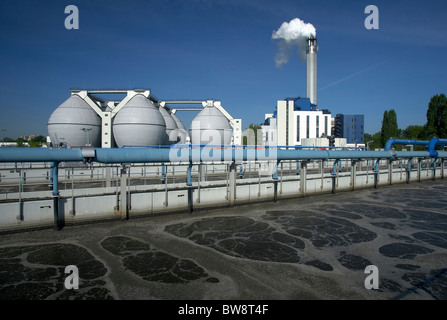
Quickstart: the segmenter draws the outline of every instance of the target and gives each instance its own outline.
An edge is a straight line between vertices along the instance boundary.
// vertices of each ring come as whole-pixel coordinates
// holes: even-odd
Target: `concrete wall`
[[[122,189],[129,194],[128,198],[122,198],[120,187],[103,187],[83,189],[65,190],[60,190],[59,209],[59,214],[63,217],[65,224],[78,223],[94,220],[117,219],[126,218],[126,209],[123,203],[124,199],[128,199],[128,218],[140,215],[146,215],[170,212],[188,211],[188,189],[183,181],[171,184],[141,185],[126,187]],[[192,205],[194,209],[224,206],[274,200],[274,180],[270,177],[260,177],[253,174],[252,178],[236,179],[235,191],[232,195],[230,182],[225,180],[213,181],[203,181],[193,183]],[[0,231],[5,231],[41,227],[50,227],[54,225],[54,205],[50,190],[21,193],[13,192],[0,194]],[[332,193],[332,179],[329,173],[315,173],[306,175],[306,180],[301,181],[303,173],[296,175],[296,166],[284,164],[285,173],[290,167],[292,174],[277,177],[277,199],[293,198],[320,193]],[[370,167],[367,175],[367,166],[363,165],[360,172],[360,166],[356,166],[355,179],[352,179],[352,171],[345,170],[339,173],[336,179],[336,192],[374,187],[374,176]],[[412,170],[410,182],[433,179],[433,169],[422,169],[419,177],[417,168]],[[403,167],[393,169],[391,180],[393,184],[406,182],[406,171]],[[390,184],[390,176],[387,170],[381,170],[378,176],[378,187]],[[225,166],[221,165],[215,168],[207,167],[208,171],[213,170],[224,170]],[[436,171],[436,179],[442,178],[442,173],[439,167]],[[309,163],[308,168],[318,168],[318,163],[313,164]],[[239,176],[239,168],[234,175]],[[244,165],[244,169],[248,170],[248,166]],[[181,171],[182,167],[174,169]]]

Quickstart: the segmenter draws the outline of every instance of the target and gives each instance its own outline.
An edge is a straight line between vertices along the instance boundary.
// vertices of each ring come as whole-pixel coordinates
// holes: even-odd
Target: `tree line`
[[[372,149],[376,149],[383,148],[387,140],[391,138],[409,140],[422,140],[427,141],[434,137],[443,138],[447,138],[447,98],[445,94],[440,94],[432,97],[429,102],[426,114],[426,121],[425,125],[410,125],[404,129],[398,128],[397,117],[395,110],[386,110],[383,115],[382,126],[380,131],[373,134],[364,133],[364,138],[365,144],[369,142],[369,147]],[[424,150],[425,146],[414,146],[414,150]],[[398,150],[405,146],[393,146]]]
[[[39,136],[34,137],[28,141],[26,141],[22,138],[15,139],[15,140],[8,137],[5,137],[2,142],[16,142],[18,147],[24,147],[26,142],[27,142],[30,147],[40,147],[44,144],[46,144],[46,137],[41,135],[37,135]]]

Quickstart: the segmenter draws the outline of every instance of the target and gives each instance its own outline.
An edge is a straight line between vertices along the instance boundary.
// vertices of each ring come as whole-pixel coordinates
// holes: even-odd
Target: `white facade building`
[[[328,111],[317,110],[312,104],[308,111],[295,106],[295,100],[277,100],[276,118],[273,114],[266,114],[266,124],[262,126],[263,134],[263,143],[272,145],[276,140],[276,145],[281,146],[301,146],[303,139],[319,138],[331,135],[332,125],[332,119],[331,115]]]

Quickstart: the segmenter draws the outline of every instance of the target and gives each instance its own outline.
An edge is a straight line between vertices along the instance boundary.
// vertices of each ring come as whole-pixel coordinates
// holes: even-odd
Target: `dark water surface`
[[[447,299],[447,182],[439,180],[327,195],[320,195],[276,202],[200,211],[191,215],[181,214],[132,219],[124,222],[111,222],[70,227],[60,231],[46,230],[0,235],[0,299],[424,299]],[[379,269],[379,290],[365,289],[365,267],[373,264]],[[64,282],[67,276],[64,272],[67,265],[75,265],[79,271],[79,289],[65,289]]]

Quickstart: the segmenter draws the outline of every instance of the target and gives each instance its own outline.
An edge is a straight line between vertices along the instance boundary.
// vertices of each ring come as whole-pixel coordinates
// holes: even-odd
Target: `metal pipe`
[[[428,141],[410,140],[402,140],[390,138],[386,143],[384,149],[387,150],[391,150],[391,147],[396,144],[405,145],[423,145],[427,146],[429,143]]]
[[[79,161],[83,161],[85,160],[80,149],[59,149],[37,148],[2,148],[0,151],[0,162],[48,162]]]
[[[432,158],[437,158],[440,152],[434,150],[437,144],[438,145],[447,145],[447,139],[440,139],[435,137],[431,139],[430,140],[428,144],[427,150]]]
[[[406,183],[408,184],[410,181],[410,177],[412,165],[412,158],[409,158],[407,164],[407,169],[406,167],[407,174]]]
[[[190,162],[187,169],[187,186],[192,186],[191,178],[191,174],[192,166],[193,165],[192,162]]]
[[[60,230],[62,229],[64,224],[63,221],[63,217],[59,217],[59,198],[60,196],[58,186],[58,170],[59,162],[52,162],[51,164],[52,182],[52,189],[53,207],[54,221],[54,225],[56,230]]]
[[[230,149],[210,150],[206,148],[190,149],[185,149],[173,148],[167,149],[163,148],[157,149],[115,149],[99,148],[94,150],[94,157],[84,157],[81,150],[73,149],[2,148],[0,151],[0,162],[51,162],[74,161],[84,161],[89,160],[101,163],[118,163],[122,164],[137,163],[190,162],[209,161],[211,156],[213,161],[253,161],[272,160],[276,161],[289,160],[309,160],[348,159],[385,159],[408,158],[416,157],[421,158],[428,158],[434,156],[440,158],[447,158],[447,151],[434,151],[435,153],[427,151],[396,151],[392,150],[382,151],[351,151],[329,150],[286,150],[266,149],[262,150],[250,149]],[[447,139],[438,139],[437,144],[447,144]]]

